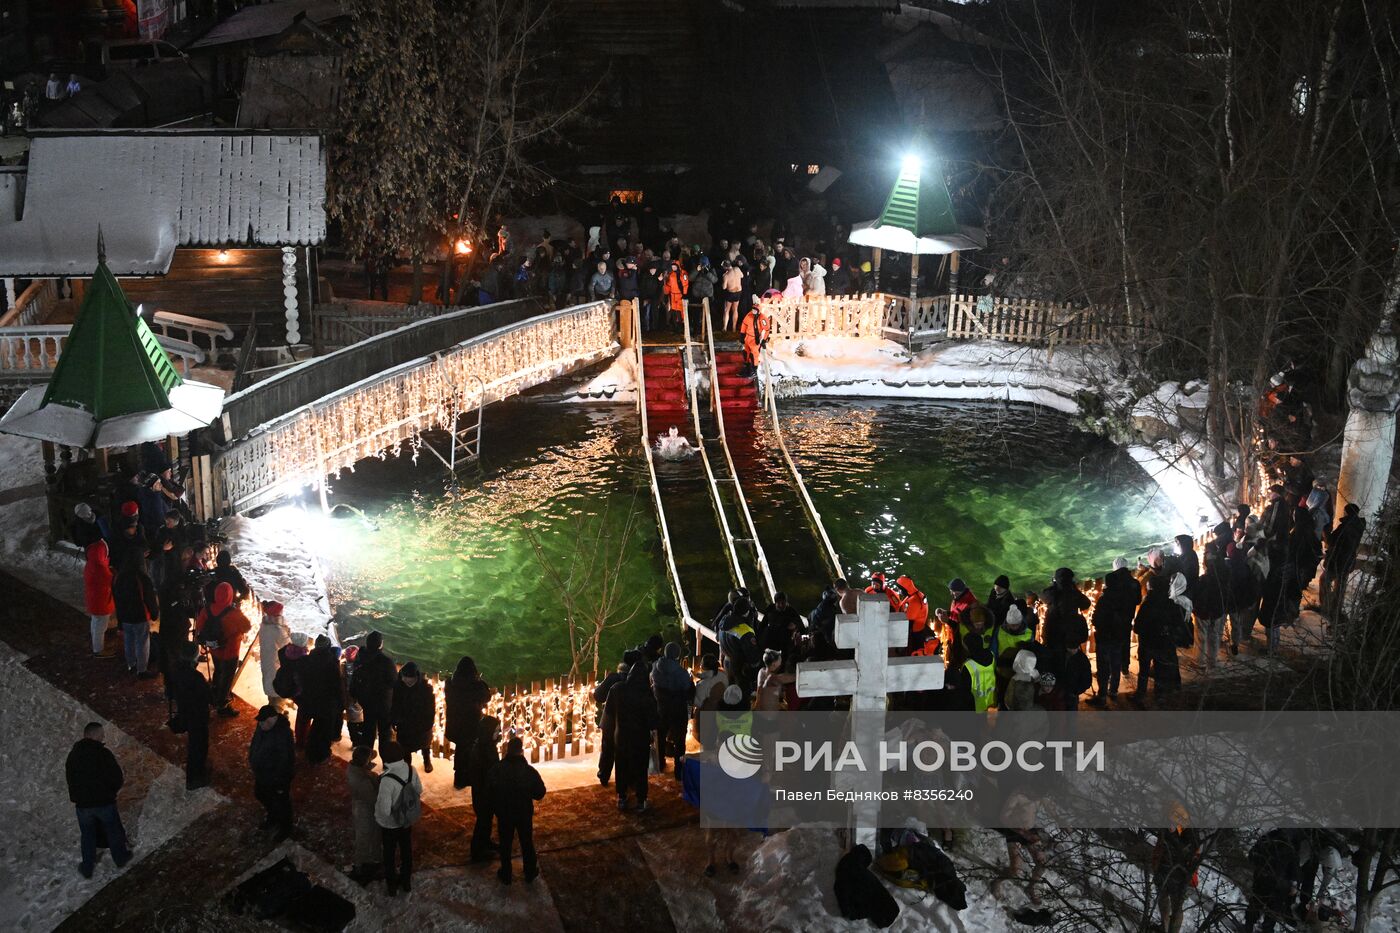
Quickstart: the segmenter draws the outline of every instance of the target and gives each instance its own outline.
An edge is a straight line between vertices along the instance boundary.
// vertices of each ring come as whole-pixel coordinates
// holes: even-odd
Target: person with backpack
[[[83,736],[70,750],[65,763],[65,772],[70,801],[74,804],[80,829],[81,860],[79,870],[83,877],[90,879],[93,875],[97,854],[99,826],[104,831],[116,868],[123,868],[132,858],[117,808],[116,797],[124,782],[124,774],[115,756],[105,745],[104,729],[101,723],[90,722],[84,727]]]
[[[384,873],[388,896],[395,897],[401,888],[406,893],[411,891],[412,859],[412,827],[420,819],[422,783],[397,742],[388,739],[381,744],[383,767],[374,817],[381,830]]]
[[[479,673],[472,657],[465,656],[460,659],[454,672],[447,680],[443,688],[445,711],[445,739],[453,744],[454,787],[459,790],[470,786],[471,757],[476,739],[478,725],[486,705],[490,700],[492,690]]]
[[[236,605],[234,587],[229,582],[221,582],[215,587],[211,604],[202,611],[198,620],[199,642],[204,645],[213,661],[214,669],[212,689],[214,703],[219,715],[228,718],[237,717],[238,711],[232,707],[231,690],[239,663],[243,637],[252,629],[251,622]]]
[[[394,660],[383,651],[383,635],[377,631],[371,631],[366,638],[364,647],[359,650],[349,670],[349,694],[363,709],[363,721],[359,726],[355,744],[364,744],[374,748],[377,737],[383,759],[383,745],[391,740],[391,711],[394,686],[397,680],[397,670]]]
[[[521,738],[513,736],[508,743],[505,757],[492,770],[488,780],[492,808],[496,815],[500,833],[500,850],[501,864],[497,876],[503,885],[512,883],[512,863],[514,839],[518,837],[520,841],[524,881],[531,884],[539,873],[533,838],[533,823],[534,803],[545,796],[546,788],[537,770],[525,760]]]
[[[497,845],[492,839],[492,825],[496,817],[489,787],[490,775],[500,760],[499,751],[499,720],[492,716],[482,715],[477,724],[477,731],[470,748],[470,772],[471,800],[475,820],[471,840],[470,859],[475,863],[490,861],[496,853]]]
[[[432,687],[420,673],[415,662],[410,661],[403,665],[393,689],[390,716],[396,739],[410,763],[415,752],[421,753],[423,760],[423,771],[430,774],[433,769],[431,754],[432,729],[436,714],[436,700]]]
[[[1165,576],[1158,574],[1149,577],[1147,594],[1137,611],[1134,626],[1138,639],[1138,671],[1133,703],[1140,707],[1146,697],[1149,677],[1153,682],[1155,696],[1159,697],[1176,689],[1180,683],[1180,674],[1177,656],[1177,631],[1184,622],[1180,607],[1171,599],[1168,591],[1169,583]]]
[[[277,692],[275,682],[279,664],[279,649],[291,641],[290,630],[283,617],[283,603],[268,600],[262,603],[262,620],[259,629],[259,651],[264,693],[269,698],[293,699]]]
[[[209,742],[209,720],[212,696],[208,682],[198,667],[199,654],[198,645],[187,642],[181,649],[171,673],[170,690],[173,704],[172,729],[186,735],[186,790],[193,790],[209,785],[209,771],[207,763]]]
[[[295,749],[290,724],[287,719],[276,707],[269,704],[260,708],[250,744],[248,758],[254,779],[254,795],[267,811],[262,828],[275,828],[274,842],[280,842],[290,836],[293,826],[293,813],[290,793],[295,765]]]

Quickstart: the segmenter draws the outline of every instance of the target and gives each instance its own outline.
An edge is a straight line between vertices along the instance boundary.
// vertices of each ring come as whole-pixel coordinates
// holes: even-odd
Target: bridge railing
[[[458,416],[486,401],[496,401],[551,379],[577,366],[601,359],[615,351],[617,332],[614,308],[600,301],[518,320],[482,331],[482,324],[515,317],[535,306],[530,302],[513,302],[422,321],[289,370],[229,398],[258,399],[259,411],[272,413],[269,400],[296,399],[316,386],[333,386],[325,395],[278,412],[241,435],[212,462],[211,514],[244,511],[316,484],[367,457],[421,443],[421,433],[455,426]],[[393,356],[412,347],[420,351],[417,357],[400,361]],[[339,361],[340,372],[324,373],[320,364]],[[351,375],[379,365],[367,378],[351,379]],[[298,370],[312,373],[314,378],[297,380]],[[449,339],[466,331],[466,339]]]
[[[224,403],[225,441],[232,441],[295,410],[383,372],[480,335],[538,316],[544,308],[532,298],[454,311],[407,323],[336,351],[309,360],[230,395]]]

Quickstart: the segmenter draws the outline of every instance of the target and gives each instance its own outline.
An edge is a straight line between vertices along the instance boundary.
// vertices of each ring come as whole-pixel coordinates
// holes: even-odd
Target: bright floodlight
[[[908,176],[915,176],[919,175],[922,165],[921,159],[916,155],[912,154],[908,154],[903,157],[901,168],[901,174]]]

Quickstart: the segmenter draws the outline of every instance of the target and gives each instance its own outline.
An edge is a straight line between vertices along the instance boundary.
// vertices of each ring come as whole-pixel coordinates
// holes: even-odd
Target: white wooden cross
[[[856,615],[841,614],[836,617],[835,641],[838,648],[855,650],[855,660],[798,663],[796,687],[799,697],[850,696],[852,712],[877,713],[885,711],[889,693],[942,689],[944,678],[942,659],[935,656],[888,658],[888,650],[908,645],[908,620],[904,614],[891,613],[888,598],[883,594],[859,594]],[[877,761],[878,742],[884,731],[876,717],[864,716],[855,719],[852,738],[865,761]],[[875,849],[879,814],[879,801],[856,801],[855,808],[856,841]],[[880,791],[883,782],[880,770],[862,777],[861,790]]]

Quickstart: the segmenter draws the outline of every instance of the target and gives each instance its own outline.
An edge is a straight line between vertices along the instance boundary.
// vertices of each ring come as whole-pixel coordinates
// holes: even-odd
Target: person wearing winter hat
[[[1005,619],[993,629],[989,640],[991,649],[996,657],[996,706],[1003,709],[1007,688],[1014,674],[1014,661],[1022,650],[1036,650],[1041,647],[1034,642],[1033,614],[1022,600],[1015,600],[1008,609]]]
[[[290,630],[283,616],[284,607],[280,602],[268,600],[262,603],[262,619],[259,629],[259,651],[264,693],[270,700],[291,698],[282,698],[276,691],[274,683],[279,665],[279,649],[291,642]]]
[[[730,684],[725,690],[716,711],[729,713],[749,711],[750,706],[742,688],[737,684]]]
[[[381,746],[381,757],[383,756],[382,745],[392,739],[390,715],[394,688],[398,678],[395,662],[383,649],[383,635],[376,630],[366,636],[365,643],[348,669],[348,692],[363,710],[363,721],[351,731],[354,744],[364,744],[373,747],[377,738]]]
[[[1015,597],[1011,590],[1009,578],[1004,573],[996,577],[985,605],[993,617],[993,624],[999,626],[1004,622],[1009,607],[1013,604]]]
[[[619,810],[627,810],[629,793],[635,793],[638,811],[646,811],[648,790],[647,777],[655,733],[659,719],[656,701],[651,688],[649,668],[644,659],[632,665],[624,679],[610,690],[604,710],[602,730],[613,733],[615,756],[614,766]]]
[[[687,725],[694,684],[692,676],[680,663],[680,645],[673,641],[665,645],[664,654],[652,668],[651,681],[659,716],[658,741],[660,769],[664,772],[668,754],[674,761],[674,775],[677,780],[681,779],[683,759],[686,751]]]
[[[1016,652],[1012,665],[1012,672],[1000,708],[1012,711],[1025,711],[1035,707],[1038,694],[1039,675],[1035,652],[1021,647]]]
[[[388,896],[395,897],[399,889],[411,891],[412,861],[412,828],[421,816],[422,782],[396,741],[385,741],[380,748],[383,767],[375,809],[375,819],[381,830],[384,873]]]
[[[950,605],[945,616],[955,625],[966,623],[968,610],[978,603],[976,595],[965,583],[961,578],[953,578],[949,583],[948,588],[950,595]]]
[[[346,875],[363,886],[381,875],[382,842],[380,829],[375,819],[375,811],[379,790],[380,776],[375,772],[373,763],[376,756],[374,749],[364,746],[358,746],[353,749],[351,761],[345,772],[351,805],[352,826],[354,832],[353,865]]]
[[[214,666],[213,699],[220,716],[237,717],[238,711],[232,706],[231,697],[232,684],[239,665],[243,638],[251,629],[252,625],[235,600],[233,587],[227,583],[219,583],[215,588],[212,602],[201,612],[196,629],[199,634],[199,642],[207,647]]]
[[[865,589],[865,593],[885,596],[890,603],[891,612],[898,612],[902,597],[886,585],[886,574],[877,571],[870,576],[870,585]]]
[[[112,589],[113,573],[110,563],[107,543],[99,537],[87,545],[84,572],[85,607],[90,617],[90,638],[93,657],[114,657],[115,651],[107,651],[105,642],[108,631],[115,627],[113,615],[115,611]]]
[[[268,704],[259,709],[250,747],[248,760],[254,777],[254,795],[266,811],[263,828],[275,827],[275,841],[279,842],[290,836],[293,826],[293,813],[290,791],[295,765],[295,748],[291,729],[286,717],[274,705]]]
[[[1118,696],[1121,681],[1128,676],[1131,645],[1131,632],[1134,615],[1141,600],[1141,588],[1124,559],[1120,557],[1113,560],[1113,570],[1105,576],[1104,586],[1095,604],[1092,618],[1097,658],[1096,675],[1098,691],[1088,702],[1092,706],[1103,708],[1110,697]]]
[[[100,522],[91,506],[85,502],[79,502],[74,509],[75,518],[70,527],[69,536],[72,543],[84,550],[96,541],[106,539],[109,535],[104,526],[106,522]]]
[[[436,713],[435,694],[430,684],[422,677],[416,662],[408,661],[401,669],[394,687],[390,715],[396,738],[410,764],[415,751],[422,753],[424,773],[432,772],[431,747],[432,729]]]
[[[499,825],[501,864],[497,874],[501,884],[511,884],[514,840],[518,837],[520,841],[524,881],[530,885],[539,873],[533,837],[534,804],[545,796],[546,788],[537,770],[525,760],[521,738],[513,736],[507,744],[505,756],[493,769],[488,779],[489,794]]]

